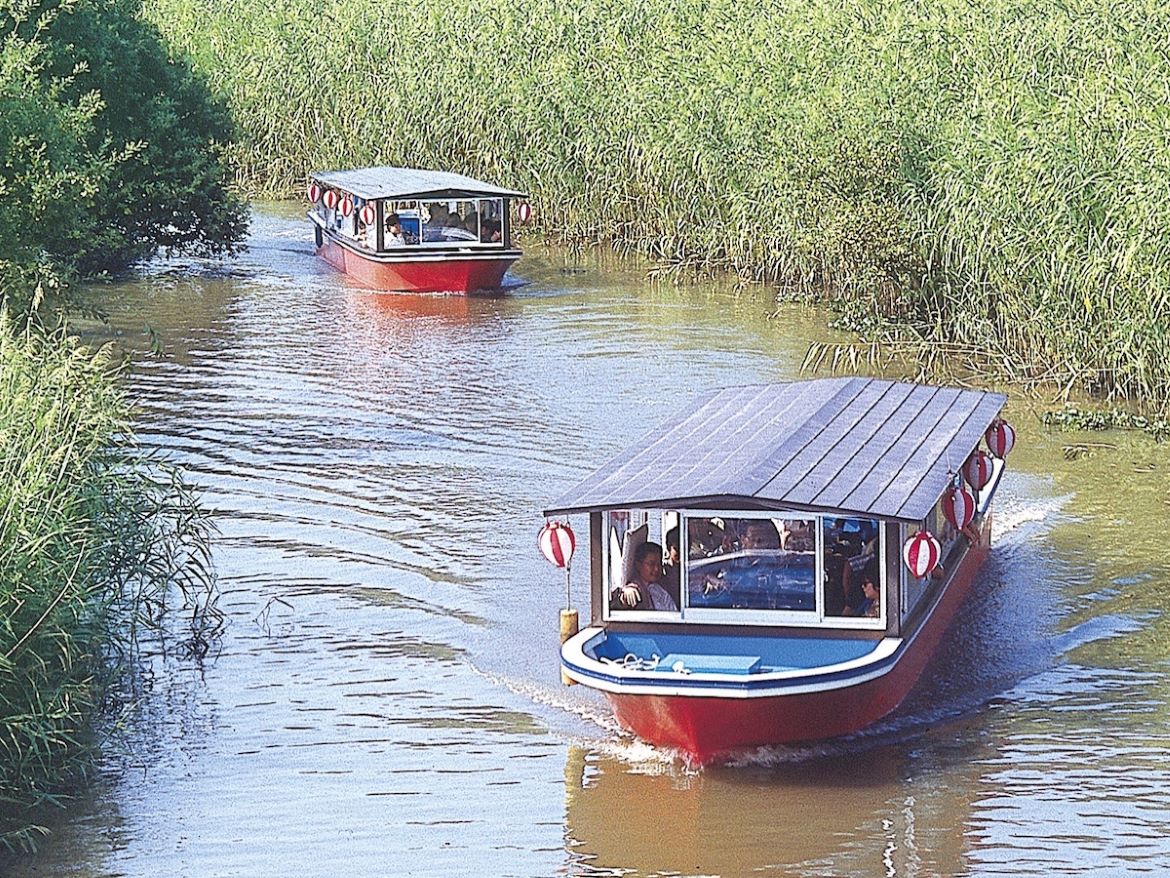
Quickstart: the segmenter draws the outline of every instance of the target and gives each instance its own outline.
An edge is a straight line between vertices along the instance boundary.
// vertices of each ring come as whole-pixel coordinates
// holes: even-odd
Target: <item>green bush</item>
[[[1000,0],[892,3],[827,0],[595,0],[569,5],[543,0],[453,0],[435,7],[354,0],[147,0],[147,13],[229,102],[244,137],[232,150],[248,185],[270,194],[300,193],[309,170],[385,163],[461,170],[532,190],[544,228],[569,240],[634,248],[679,265],[720,269],[865,306],[861,310],[911,325],[924,340],[981,348],[1020,378],[1055,380],[1164,405],[1170,395],[1170,178],[1163,166],[1170,151],[1170,80],[1165,75],[1164,47],[1170,37],[1170,12],[1155,4]]]
[[[231,134],[226,109],[211,99],[205,86],[184,61],[170,56],[156,29],[141,18],[138,0],[75,0],[65,3],[0,0],[0,195],[6,207],[0,214],[0,291],[14,316],[28,313],[38,282],[43,294],[62,289],[71,276],[119,270],[161,247],[200,254],[231,253],[247,230],[245,205],[226,189],[231,175],[222,151]]]

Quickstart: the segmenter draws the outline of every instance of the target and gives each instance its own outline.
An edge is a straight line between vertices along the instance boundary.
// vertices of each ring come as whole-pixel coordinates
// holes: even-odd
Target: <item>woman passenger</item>
[[[636,547],[634,558],[634,569],[631,581],[622,586],[614,586],[611,591],[610,600],[610,609],[619,610],[628,609],[678,612],[678,605],[660,583],[663,575],[663,554],[661,545],[653,542],[645,542]]]

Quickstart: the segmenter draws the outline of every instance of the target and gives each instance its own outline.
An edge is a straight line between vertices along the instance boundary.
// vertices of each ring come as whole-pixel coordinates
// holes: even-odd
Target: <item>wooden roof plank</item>
[[[684,440],[701,428],[703,420],[708,416],[704,409],[718,394],[719,390],[710,390],[698,395],[690,409],[682,410],[663,424],[653,429],[615,458],[605,467],[596,471],[576,485],[562,500],[567,500],[569,495],[582,497],[593,496],[600,502],[601,497],[626,484],[629,477],[643,468],[643,462],[635,463],[639,458],[643,458],[657,446],[661,457],[672,443]]]
[[[663,430],[661,437],[626,464],[627,482],[615,484],[615,489],[634,498],[658,497],[676,490],[680,472],[684,467],[689,471],[696,456],[701,459],[717,452],[715,439],[729,417],[751,403],[759,387],[714,392],[705,404],[683,423],[685,432],[680,435],[673,435]],[[693,490],[686,493],[701,494]]]
[[[964,432],[964,426],[971,424],[972,415],[978,407],[978,400],[974,403],[967,397],[952,404],[932,430],[925,432],[914,459],[900,475],[900,479],[880,494],[873,504],[877,507],[890,510],[889,515],[917,520],[928,514],[945,489],[945,474],[948,470],[957,473],[971,450],[978,442],[982,429]],[[931,472],[937,473],[937,481],[931,483],[936,493],[929,501],[918,505],[911,505],[910,499],[918,490]]]
[[[695,465],[687,475],[706,472],[697,482],[697,494],[704,495],[714,493],[752,496],[761,485],[760,464],[772,456],[777,447],[783,448],[788,445],[787,436],[792,433],[792,427],[801,421],[792,417],[793,413],[807,412],[812,405],[813,410],[832,394],[824,394],[821,386],[811,385],[798,386],[795,393],[777,393],[775,387],[763,389],[762,394],[770,397],[765,409],[754,416],[748,413],[729,429],[716,448]],[[720,470],[709,466],[716,458],[720,458],[739,470],[739,474],[733,482],[722,476]],[[734,441],[737,460],[733,461],[728,456],[727,445]]]
[[[581,497],[588,493],[595,504],[603,505],[614,499],[613,491],[617,491],[633,505],[647,499],[675,496],[699,496],[752,493],[739,479],[731,480],[720,466],[729,460],[728,444],[734,440],[736,467],[742,462],[744,455],[753,453],[748,443],[762,436],[766,440],[768,428],[776,424],[804,398],[804,388],[795,395],[778,394],[776,385],[747,385],[742,387],[708,392],[700,396],[688,414],[664,425],[613,462],[609,474],[592,485],[583,483],[571,493]],[[688,449],[680,455],[679,448]]]
[[[825,409],[811,424],[815,426],[815,432],[802,447],[786,461],[776,474],[757,492],[756,496],[780,501],[789,500],[796,502],[793,495],[802,483],[809,483],[814,493],[824,487],[825,474],[817,469],[822,460],[844,437],[852,435],[852,431],[888,389],[888,383],[868,380],[860,386],[856,395],[834,411]]]
[[[948,471],[958,473],[970,452],[977,446],[988,425],[998,414],[1004,403],[1004,398],[993,394],[986,394],[974,407],[966,420],[956,432],[951,444],[953,451],[967,450],[957,462],[942,455],[937,456],[934,464],[922,473],[919,483],[906,499],[899,512],[899,516],[917,519],[923,518],[937,502],[946,485]]]
[[[697,502],[746,501],[907,520],[918,518],[921,509],[928,511],[945,487],[947,465],[957,469],[1005,400],[1001,395],[864,378],[843,378],[769,385],[751,385],[701,393],[689,407],[651,432],[561,497],[550,513],[669,504],[685,500]]]
[[[961,392],[953,388],[938,388],[935,394],[882,457],[871,469],[867,480],[861,483],[842,501],[841,508],[878,510],[877,499],[894,484],[900,474],[911,460],[927,433],[935,427],[959,397]]]
[[[861,483],[868,478],[871,470],[900,436],[933,394],[936,389],[899,383],[890,385],[888,391],[858,425],[871,434],[859,444],[841,443],[829,453],[821,463],[821,468],[833,470],[822,489],[806,497],[805,491],[792,495],[793,499],[819,506],[836,507]]]
[[[850,405],[869,383],[866,379],[850,378],[832,382],[824,381],[823,386],[830,392],[821,397],[819,403],[811,399],[808,404],[817,403],[809,409],[803,422],[799,423],[782,442],[778,442],[773,451],[761,460],[752,470],[751,479],[761,487],[756,492],[764,490],[767,484],[780,473],[793,457],[815,439],[824,428],[824,411],[835,412]]]

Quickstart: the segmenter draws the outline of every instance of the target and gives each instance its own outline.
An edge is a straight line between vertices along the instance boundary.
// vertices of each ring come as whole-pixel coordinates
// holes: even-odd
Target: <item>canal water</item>
[[[141,438],[190,470],[218,524],[213,550],[228,625],[214,654],[201,664],[179,656],[153,657],[144,691],[93,788],[53,823],[40,853],[0,863],[6,875],[100,876],[1121,875],[1170,870],[1170,634],[1169,605],[1170,450],[1137,435],[1052,433],[1038,423],[1044,405],[1015,396],[1008,410],[1020,436],[998,499],[995,548],[935,665],[897,714],[857,737],[810,747],[764,749],[732,765],[698,771],[621,733],[593,692],[558,683],[557,622],[565,582],[536,552],[540,507],[706,387],[794,378],[810,341],[834,340],[821,312],[773,304],[766,290],[651,283],[643,267],[588,254],[536,250],[514,269],[520,284],[503,298],[392,297],[354,290],[314,258],[301,211],[272,205],[258,209],[248,251],[227,264],[160,260],[131,282],[100,288],[120,344],[135,354],[127,385],[139,405]],[[584,564],[572,581],[576,604],[584,607]]]

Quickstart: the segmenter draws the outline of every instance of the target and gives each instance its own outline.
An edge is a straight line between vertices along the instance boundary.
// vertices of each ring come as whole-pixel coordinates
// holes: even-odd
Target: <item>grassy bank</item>
[[[106,352],[89,352],[64,335],[16,330],[0,315],[0,630],[0,847],[29,847],[40,833],[31,822],[39,805],[56,801],[66,786],[85,773],[95,752],[94,721],[133,677],[138,643],[168,629],[171,605],[183,606],[180,641],[198,651],[216,620],[206,562],[207,522],[194,505],[188,489],[136,449],[128,422],[129,409],[111,374]]]
[[[0,0],[0,192],[8,207],[0,219],[0,847],[27,847],[35,843],[37,805],[57,801],[97,755],[98,729],[138,677],[141,640],[204,651],[219,621],[207,559],[207,523],[181,476],[134,445],[128,408],[107,353],[88,351],[63,332],[38,328],[100,309],[75,282],[78,277],[123,269],[160,249],[209,255],[233,253],[246,233],[247,206],[226,188],[232,174],[221,153],[231,131],[230,119],[181,55],[172,55],[135,0]],[[181,604],[183,613],[166,612],[171,603]]]
[[[925,340],[957,343],[1003,365],[1016,377],[1050,380],[1166,406],[1170,391],[1170,82],[1163,74],[1170,13],[1156,4],[995,0],[906,3],[764,0],[596,0],[567,7],[545,0],[456,0],[435,6],[352,0],[147,1],[148,14],[228,99],[245,138],[235,152],[246,186],[271,194],[299,192],[308,169],[389,163],[460,169],[532,190],[544,228],[567,239],[634,248],[679,264],[731,269],[747,277],[845,300],[853,317],[909,323]]]

